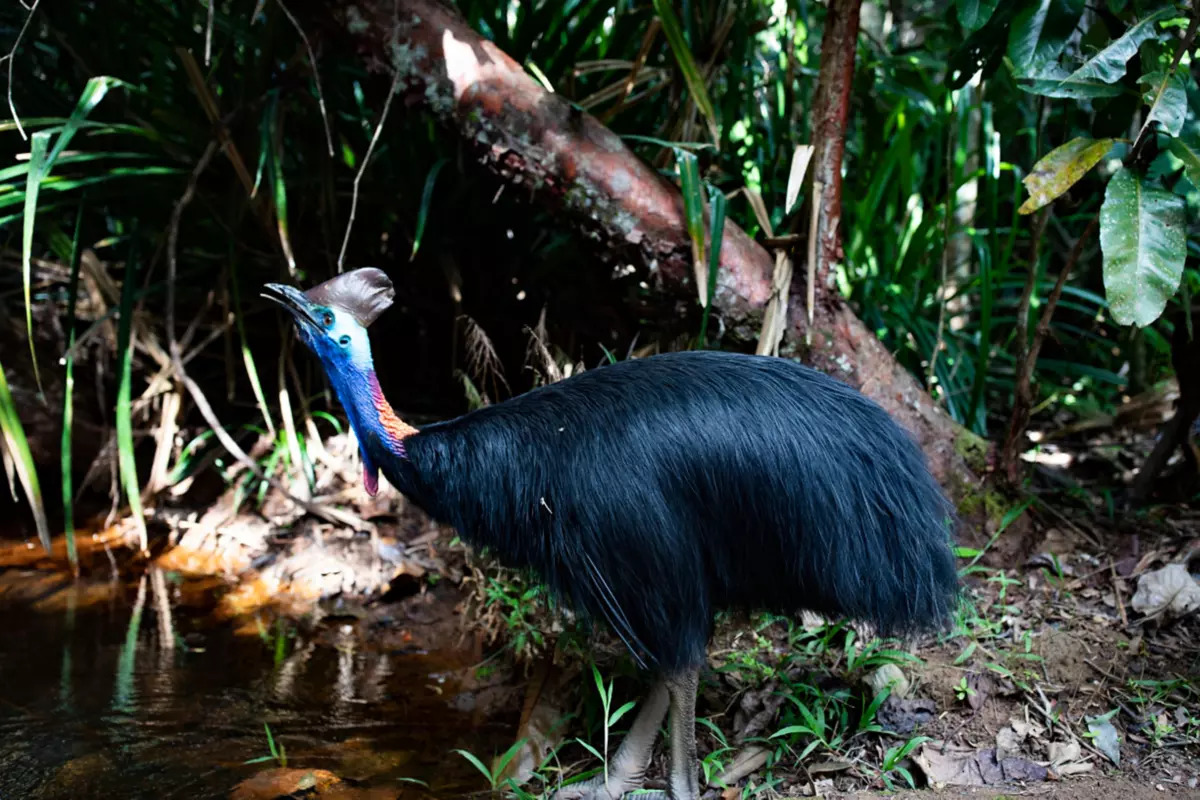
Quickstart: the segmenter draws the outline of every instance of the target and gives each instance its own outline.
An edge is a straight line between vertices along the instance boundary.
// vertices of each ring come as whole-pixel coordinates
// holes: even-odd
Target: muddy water
[[[363,640],[361,620],[334,620],[304,633],[267,623],[261,636],[187,606],[188,592],[161,572],[126,585],[71,582],[60,575],[9,570],[0,574],[0,776],[0,800],[40,798],[229,798],[238,783],[279,765],[273,760],[249,765],[246,761],[269,755],[264,721],[286,750],[287,767],[328,770],[344,779],[350,797],[452,797],[482,788],[480,775],[451,749],[460,747],[486,757],[511,743],[512,721],[481,723],[465,712],[446,677],[467,666],[463,656],[371,647]]]

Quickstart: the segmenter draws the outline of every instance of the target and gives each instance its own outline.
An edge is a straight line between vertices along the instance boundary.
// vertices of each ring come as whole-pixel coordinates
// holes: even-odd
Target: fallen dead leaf
[[[1106,716],[1088,719],[1089,731],[1095,746],[1117,766],[1120,766],[1120,738],[1114,726]]]
[[[1048,747],[1048,754],[1051,764],[1057,766],[1069,762],[1078,760],[1082,754],[1082,749],[1078,741],[1073,740],[1065,742],[1051,742]]]
[[[995,748],[980,750],[950,746],[946,747],[944,753],[940,744],[925,744],[913,759],[933,786],[989,786],[1021,782],[1040,782],[1046,780],[1049,774],[1046,768],[1026,759],[1013,757],[998,759]]]
[[[1010,726],[1006,726],[998,731],[995,737],[997,759],[1002,760],[1019,756],[1022,750],[1021,746],[1025,738]]]
[[[967,684],[969,691],[967,697],[968,704],[973,710],[977,710],[984,704],[994,691],[994,682],[986,675],[972,672],[967,677]]]
[[[1151,618],[1161,613],[1167,616],[1180,616],[1190,613],[1200,607],[1200,586],[1188,571],[1186,565],[1175,563],[1142,575],[1138,579],[1137,590],[1129,604],[1134,610]]]
[[[273,800],[278,797],[292,795],[303,792],[317,796],[341,782],[337,776],[325,770],[316,770],[289,768],[274,768],[261,771],[237,785],[231,793],[231,800]]]

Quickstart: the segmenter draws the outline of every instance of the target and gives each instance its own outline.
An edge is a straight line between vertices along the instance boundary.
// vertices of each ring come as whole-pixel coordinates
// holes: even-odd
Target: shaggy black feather
[[[792,613],[804,608],[872,623],[883,635],[941,626],[956,600],[957,576],[950,544],[952,509],[928,470],[919,447],[884,411],[857,391],[821,373],[783,359],[714,352],[685,352],[626,361],[587,372],[450,421],[429,425],[404,441],[408,459],[397,459],[372,435],[366,445],[392,484],[475,546],[487,547],[509,566],[534,569],[555,593],[586,617],[606,619],[639,660],[669,672],[703,663],[715,611],[728,608]]]

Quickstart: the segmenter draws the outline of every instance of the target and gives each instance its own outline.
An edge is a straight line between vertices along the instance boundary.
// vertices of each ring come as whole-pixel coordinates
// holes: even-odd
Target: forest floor
[[[816,617],[721,619],[698,702],[700,752],[707,797],[863,797],[876,796],[1124,798],[1200,795],[1200,592],[1187,567],[1200,553],[1200,506],[1182,501],[1128,514],[1111,513],[1102,493],[1087,491],[1088,458],[1076,457],[1075,487],[1042,495],[1019,516],[968,536],[977,553],[962,560],[968,596],[951,632],[911,643],[879,643]],[[495,778],[511,792],[535,797],[600,765],[581,740],[599,748],[604,738],[603,712],[589,660],[615,688],[609,714],[647,687],[603,634],[585,647],[570,619],[550,612],[538,587],[480,560],[387,487],[374,499],[363,493],[351,442],[334,436],[321,458],[315,494],[356,514],[358,530],[305,515],[272,490],[257,509],[226,490],[201,514],[157,508],[152,526],[153,564],[169,576],[175,603],[201,581],[210,617],[250,637],[284,620],[295,627],[291,649],[344,647],[328,631],[353,631],[363,649],[415,659],[457,652],[453,669],[440,656],[429,662],[437,683],[410,687],[423,701],[492,725],[492,734],[465,748],[490,772],[502,742],[523,742]],[[291,767],[251,767],[228,796],[244,800],[301,792],[306,797],[453,796],[488,786],[473,765],[430,787],[380,778],[387,766],[357,766],[353,776],[312,769],[294,752]],[[27,542],[0,549],[0,598],[52,606],[55,590],[67,586],[61,537],[49,557]],[[133,528],[122,521],[81,541],[82,573],[120,577],[126,586],[147,564],[126,548]],[[649,785],[661,787],[666,758],[659,747]],[[609,732],[614,747],[632,716],[624,716]],[[1154,583],[1165,576],[1183,581],[1173,589]]]

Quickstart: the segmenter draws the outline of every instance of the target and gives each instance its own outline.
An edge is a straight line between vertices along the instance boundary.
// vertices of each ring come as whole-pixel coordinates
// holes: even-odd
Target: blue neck
[[[350,365],[330,372],[331,381],[358,440],[364,471],[364,481],[368,492],[373,496],[377,489],[378,468],[391,466],[389,462],[407,457],[398,427],[401,423],[385,400],[373,369]]]

